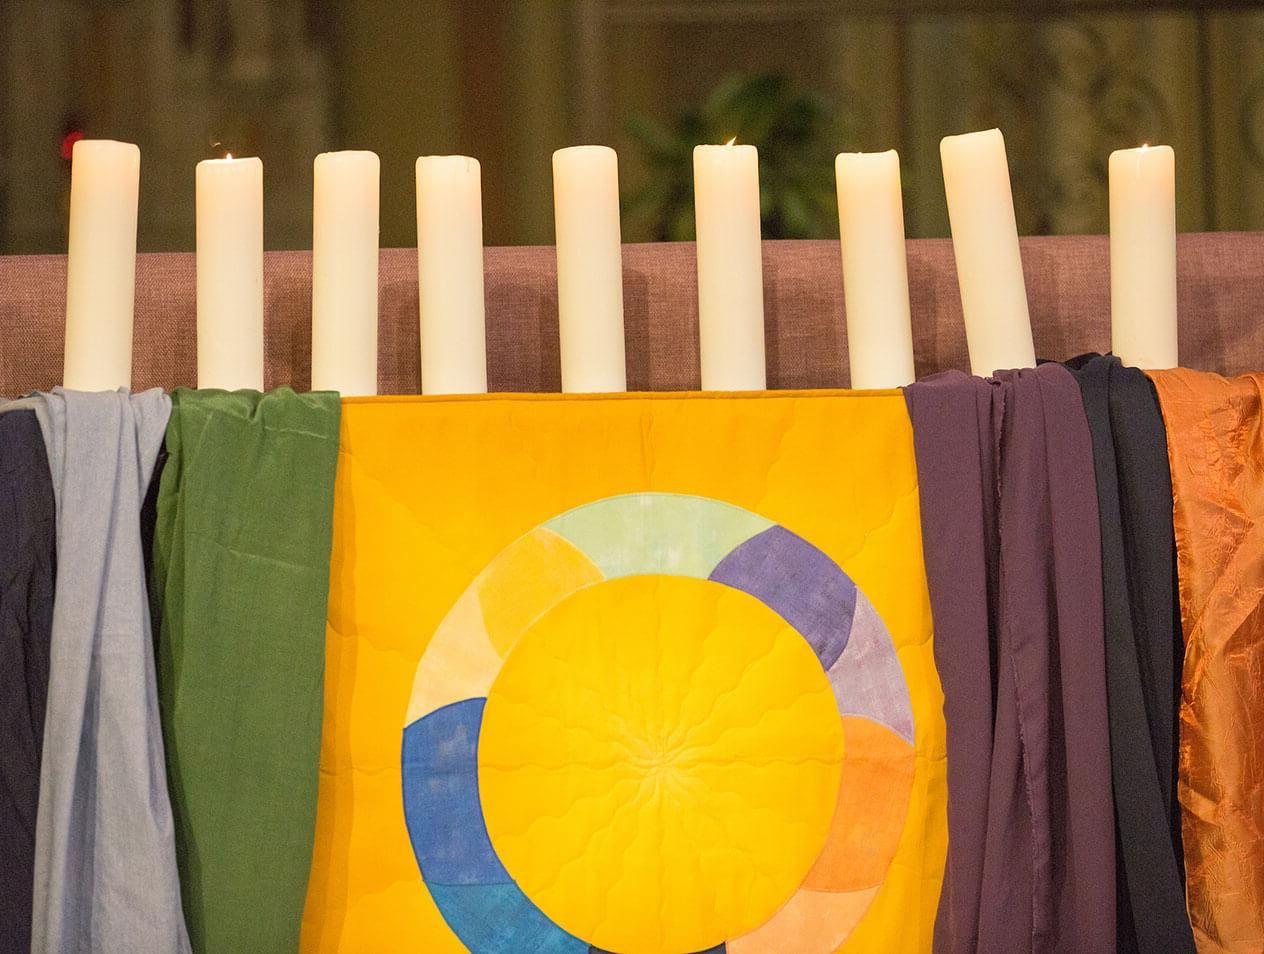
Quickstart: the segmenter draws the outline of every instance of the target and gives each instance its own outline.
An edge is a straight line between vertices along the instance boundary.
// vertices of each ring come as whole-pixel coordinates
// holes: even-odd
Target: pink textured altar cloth
[[[1180,235],[1178,249],[1181,360],[1186,366],[1229,374],[1264,368],[1264,232]],[[780,241],[763,245],[769,387],[779,389],[847,386],[848,377],[839,245],[831,241]],[[698,387],[696,279],[692,243],[625,245],[624,274],[629,389],[676,390]],[[554,252],[551,247],[507,247],[486,250],[489,384],[493,391],[556,391],[560,386]],[[1022,247],[1037,354],[1056,359],[1110,348],[1108,242],[1106,237],[1024,238]],[[66,259],[60,256],[0,256],[0,396],[52,387],[61,377]],[[195,376],[194,255],[142,254],[138,261],[134,369],[134,387],[193,385]],[[919,375],[968,365],[951,242],[933,239],[908,242],[917,371]],[[267,386],[308,387],[310,359],[310,252],[271,252],[265,262]],[[416,251],[392,248],[381,253],[379,372],[380,393],[412,393],[419,390]]]

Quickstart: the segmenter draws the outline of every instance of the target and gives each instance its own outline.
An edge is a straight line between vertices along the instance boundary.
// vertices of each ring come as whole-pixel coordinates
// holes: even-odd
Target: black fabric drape
[[[32,911],[33,866],[40,769],[48,679],[55,571],[55,500],[43,438],[33,410],[14,410],[0,413],[0,954],[29,954]]]
[[[1116,357],[1088,355],[1067,362],[1079,384],[1092,438],[1101,534],[1108,705],[1117,841],[1117,942],[1120,951],[1193,952],[1194,942],[1185,903],[1179,806],[1176,799],[1177,728],[1183,646],[1176,580],[1171,481],[1165,431],[1153,385],[1140,369],[1124,367]]]

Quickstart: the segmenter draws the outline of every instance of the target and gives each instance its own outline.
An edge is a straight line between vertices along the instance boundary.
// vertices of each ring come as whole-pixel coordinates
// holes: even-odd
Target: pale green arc
[[[541,525],[577,546],[609,579],[641,574],[662,574],[707,579],[718,563],[739,544],[774,525],[771,521],[742,508],[714,499],[691,495],[655,492],[630,494],[605,498],[560,514]]]

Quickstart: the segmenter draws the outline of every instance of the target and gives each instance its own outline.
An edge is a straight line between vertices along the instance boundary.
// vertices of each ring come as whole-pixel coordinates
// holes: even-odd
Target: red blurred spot
[[[71,160],[73,155],[73,147],[76,142],[85,138],[85,133],[81,130],[75,130],[66,131],[61,141],[60,148],[61,157],[66,160]]]

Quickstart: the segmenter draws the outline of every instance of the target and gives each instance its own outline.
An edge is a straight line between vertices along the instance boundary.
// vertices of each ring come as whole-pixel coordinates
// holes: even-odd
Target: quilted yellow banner
[[[651,954],[929,950],[946,846],[943,702],[933,662],[911,431],[902,395],[894,391],[362,399],[344,401],[337,485],[317,837],[303,928],[304,952],[472,951],[478,954]]]

